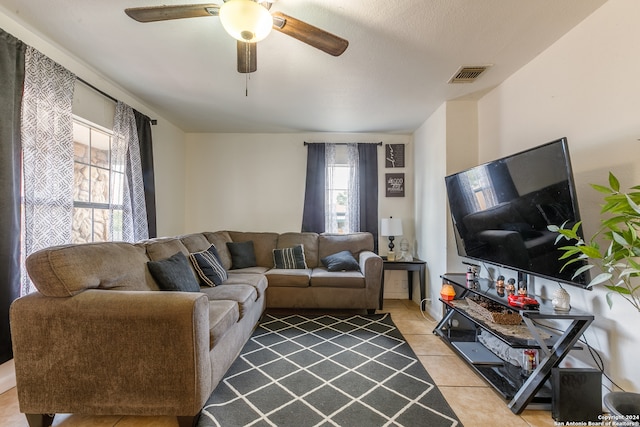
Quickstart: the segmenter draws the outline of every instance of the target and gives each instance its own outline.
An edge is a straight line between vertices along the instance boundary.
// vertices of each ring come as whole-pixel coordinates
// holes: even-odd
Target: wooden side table
[[[411,261],[389,261],[386,257],[382,257],[383,261],[383,270],[380,293],[379,305],[379,309],[382,309],[383,305],[384,287],[384,271],[401,270],[407,271],[408,279],[408,289],[409,299],[412,300],[413,288],[413,271],[419,271],[421,309],[425,311],[426,300],[425,302],[426,283],[426,262],[415,258]]]

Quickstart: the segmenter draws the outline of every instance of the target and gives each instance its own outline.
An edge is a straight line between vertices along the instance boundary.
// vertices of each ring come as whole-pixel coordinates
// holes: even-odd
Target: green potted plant
[[[549,230],[559,233],[555,244],[564,239],[574,243],[558,248],[564,252],[560,259],[566,261],[563,268],[572,263],[584,260],[593,262],[577,270],[574,277],[596,266],[600,267],[600,273],[593,276],[587,287],[602,285],[609,290],[605,298],[611,310],[613,303],[612,295],[617,294],[633,305],[636,310],[640,312],[640,222],[640,186],[632,187],[629,192],[620,192],[620,183],[613,174],[609,172],[609,186],[590,185],[596,190],[604,194],[604,204],[601,211],[600,229],[588,240],[581,238],[578,233],[581,221],[569,228],[566,222],[559,227],[554,225],[547,226]]]
[[[564,252],[560,259],[567,260],[564,266],[584,259],[593,262],[577,270],[574,277],[597,265],[601,272],[593,277],[588,287],[602,285],[609,290],[605,297],[611,310],[613,303],[612,295],[617,294],[630,303],[640,313],[640,223],[640,186],[631,187],[630,192],[620,192],[620,183],[613,174],[609,172],[609,186],[590,185],[596,190],[604,194],[604,204],[601,210],[600,228],[587,242],[578,235],[580,221],[568,229],[566,221],[561,227],[550,225],[548,229],[559,233],[556,243],[565,239],[575,243],[559,248]],[[622,417],[635,416],[640,412],[640,393],[622,392],[610,392],[604,396],[605,407],[614,415]]]

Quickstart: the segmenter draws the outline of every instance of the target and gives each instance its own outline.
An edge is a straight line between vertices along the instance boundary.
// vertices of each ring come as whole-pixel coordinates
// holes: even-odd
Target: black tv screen
[[[555,141],[447,176],[445,180],[451,214],[455,231],[458,255],[557,281],[585,287],[589,281],[586,273],[573,279],[574,272],[584,263],[577,262],[561,270],[565,262],[558,259],[562,254],[555,243],[557,234],[547,230],[547,225],[575,224],[580,218],[566,137]]]

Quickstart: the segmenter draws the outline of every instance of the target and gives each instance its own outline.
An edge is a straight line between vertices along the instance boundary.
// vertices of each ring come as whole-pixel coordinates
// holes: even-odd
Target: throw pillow
[[[213,287],[221,284],[228,278],[228,274],[220,261],[218,252],[214,245],[212,245],[205,251],[190,254],[189,257],[198,276],[203,284]]]
[[[239,269],[258,266],[255,255],[253,241],[247,241],[245,242],[227,242],[226,244],[230,253],[232,261],[232,265],[231,269]]]
[[[200,288],[189,266],[189,262],[186,257],[182,252],[179,252],[166,259],[158,261],[151,261],[147,262],[147,266],[151,274],[158,284],[161,290],[172,291],[199,292]]]
[[[321,260],[322,264],[330,271],[359,271],[360,269],[359,264],[350,251],[346,250],[328,256],[322,259]]]
[[[273,255],[274,265],[276,269],[307,269],[303,246],[301,244],[290,248],[276,249],[273,250]]]

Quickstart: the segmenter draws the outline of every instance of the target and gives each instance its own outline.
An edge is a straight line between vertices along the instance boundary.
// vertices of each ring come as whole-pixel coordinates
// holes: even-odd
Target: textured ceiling
[[[333,57],[276,31],[258,45],[258,69],[248,80],[236,71],[236,43],[224,32],[217,16],[142,24],[132,20],[123,13],[124,8],[154,5],[194,3],[174,0],[0,0],[0,11],[65,49],[104,76],[137,97],[183,130],[191,132],[413,132],[443,101],[465,97],[476,97],[497,85],[528,62],[599,7],[604,0],[280,0],[273,5],[272,11],[280,11],[347,39],[351,44],[341,57]],[[446,83],[461,65],[493,65],[475,83],[451,85]]]

